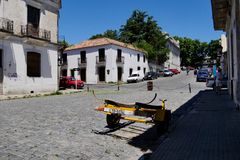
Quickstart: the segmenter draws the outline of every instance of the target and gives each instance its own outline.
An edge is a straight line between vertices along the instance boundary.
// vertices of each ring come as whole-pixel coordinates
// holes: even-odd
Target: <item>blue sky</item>
[[[213,29],[213,24],[211,8],[211,0],[62,0],[62,8],[60,12],[60,37],[64,36],[66,40],[72,44],[75,44],[88,39],[90,37],[95,34],[102,33],[108,29],[119,29],[131,15],[133,11],[137,9],[142,11],[146,11],[148,15],[152,15],[164,32],[168,32],[172,36],[188,37],[194,39],[198,39],[202,41],[208,42],[213,39],[218,39],[222,33]]]

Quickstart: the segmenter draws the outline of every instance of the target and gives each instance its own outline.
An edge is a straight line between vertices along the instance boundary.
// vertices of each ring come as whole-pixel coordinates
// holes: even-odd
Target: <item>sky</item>
[[[222,32],[218,31],[214,31],[211,7],[211,0],[62,0],[62,8],[60,11],[60,17],[59,32],[60,38],[63,38],[71,44],[76,44],[88,39],[93,35],[102,33],[109,29],[117,30],[121,28],[122,25],[126,24],[127,19],[131,16],[133,11],[137,9],[138,10],[147,12],[147,14],[154,17],[163,31],[168,33],[172,36],[177,36],[186,37],[199,40],[203,42],[209,42],[212,40],[219,39]]]

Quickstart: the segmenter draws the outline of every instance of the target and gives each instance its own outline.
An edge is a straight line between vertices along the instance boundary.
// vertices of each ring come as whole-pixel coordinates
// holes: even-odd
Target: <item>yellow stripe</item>
[[[147,111],[145,112],[150,111],[157,111],[157,109],[150,109],[142,108],[138,109],[134,108],[122,107],[117,107],[113,105],[107,104],[109,105],[100,106],[100,107],[112,109],[120,110],[133,111],[133,112],[137,110],[140,111]]]

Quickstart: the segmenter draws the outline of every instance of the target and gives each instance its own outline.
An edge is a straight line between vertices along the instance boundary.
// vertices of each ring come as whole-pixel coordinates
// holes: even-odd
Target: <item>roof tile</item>
[[[73,50],[77,49],[81,49],[86,48],[99,46],[112,44],[115,45],[126,48],[142,52],[146,53],[147,52],[134,46],[130,44],[125,43],[115,40],[108,38],[98,38],[96,39],[83,41],[82,43],[66,48],[65,51]]]

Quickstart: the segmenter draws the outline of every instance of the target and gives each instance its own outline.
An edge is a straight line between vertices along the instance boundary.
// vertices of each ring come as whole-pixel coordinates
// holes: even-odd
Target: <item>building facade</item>
[[[50,92],[58,90],[58,50],[58,26],[59,10],[61,6],[61,0],[56,0],[1,0],[0,3],[0,94],[20,94],[25,93]]]
[[[78,79],[82,80],[89,84],[95,84],[101,82],[116,82],[121,81],[126,82],[128,77],[135,71],[143,72],[141,73],[144,74],[149,70],[148,65],[148,61],[145,55],[145,52],[131,45],[107,38],[97,38],[99,39],[89,40],[74,46],[66,49],[64,53],[67,55],[67,70],[62,72],[64,76],[73,76]]]
[[[180,49],[179,42],[174,39],[171,37],[169,37],[169,38],[166,45],[168,46],[166,47],[170,50],[169,55],[169,59],[164,63],[164,67],[170,69],[170,68],[172,69],[176,69],[180,70],[180,61],[181,63],[180,56]]]
[[[223,75],[228,75],[228,61],[227,46],[227,39],[225,35],[223,35],[225,34],[221,35],[221,41],[220,39],[222,48],[222,53],[220,59],[220,67],[221,65]]]
[[[238,92],[240,89],[240,1],[238,0],[212,0],[212,9],[214,25],[214,29],[217,30],[221,30],[226,32],[227,40],[227,49],[228,71],[229,87],[228,85],[230,95],[231,95],[237,105],[240,105],[240,92]]]

